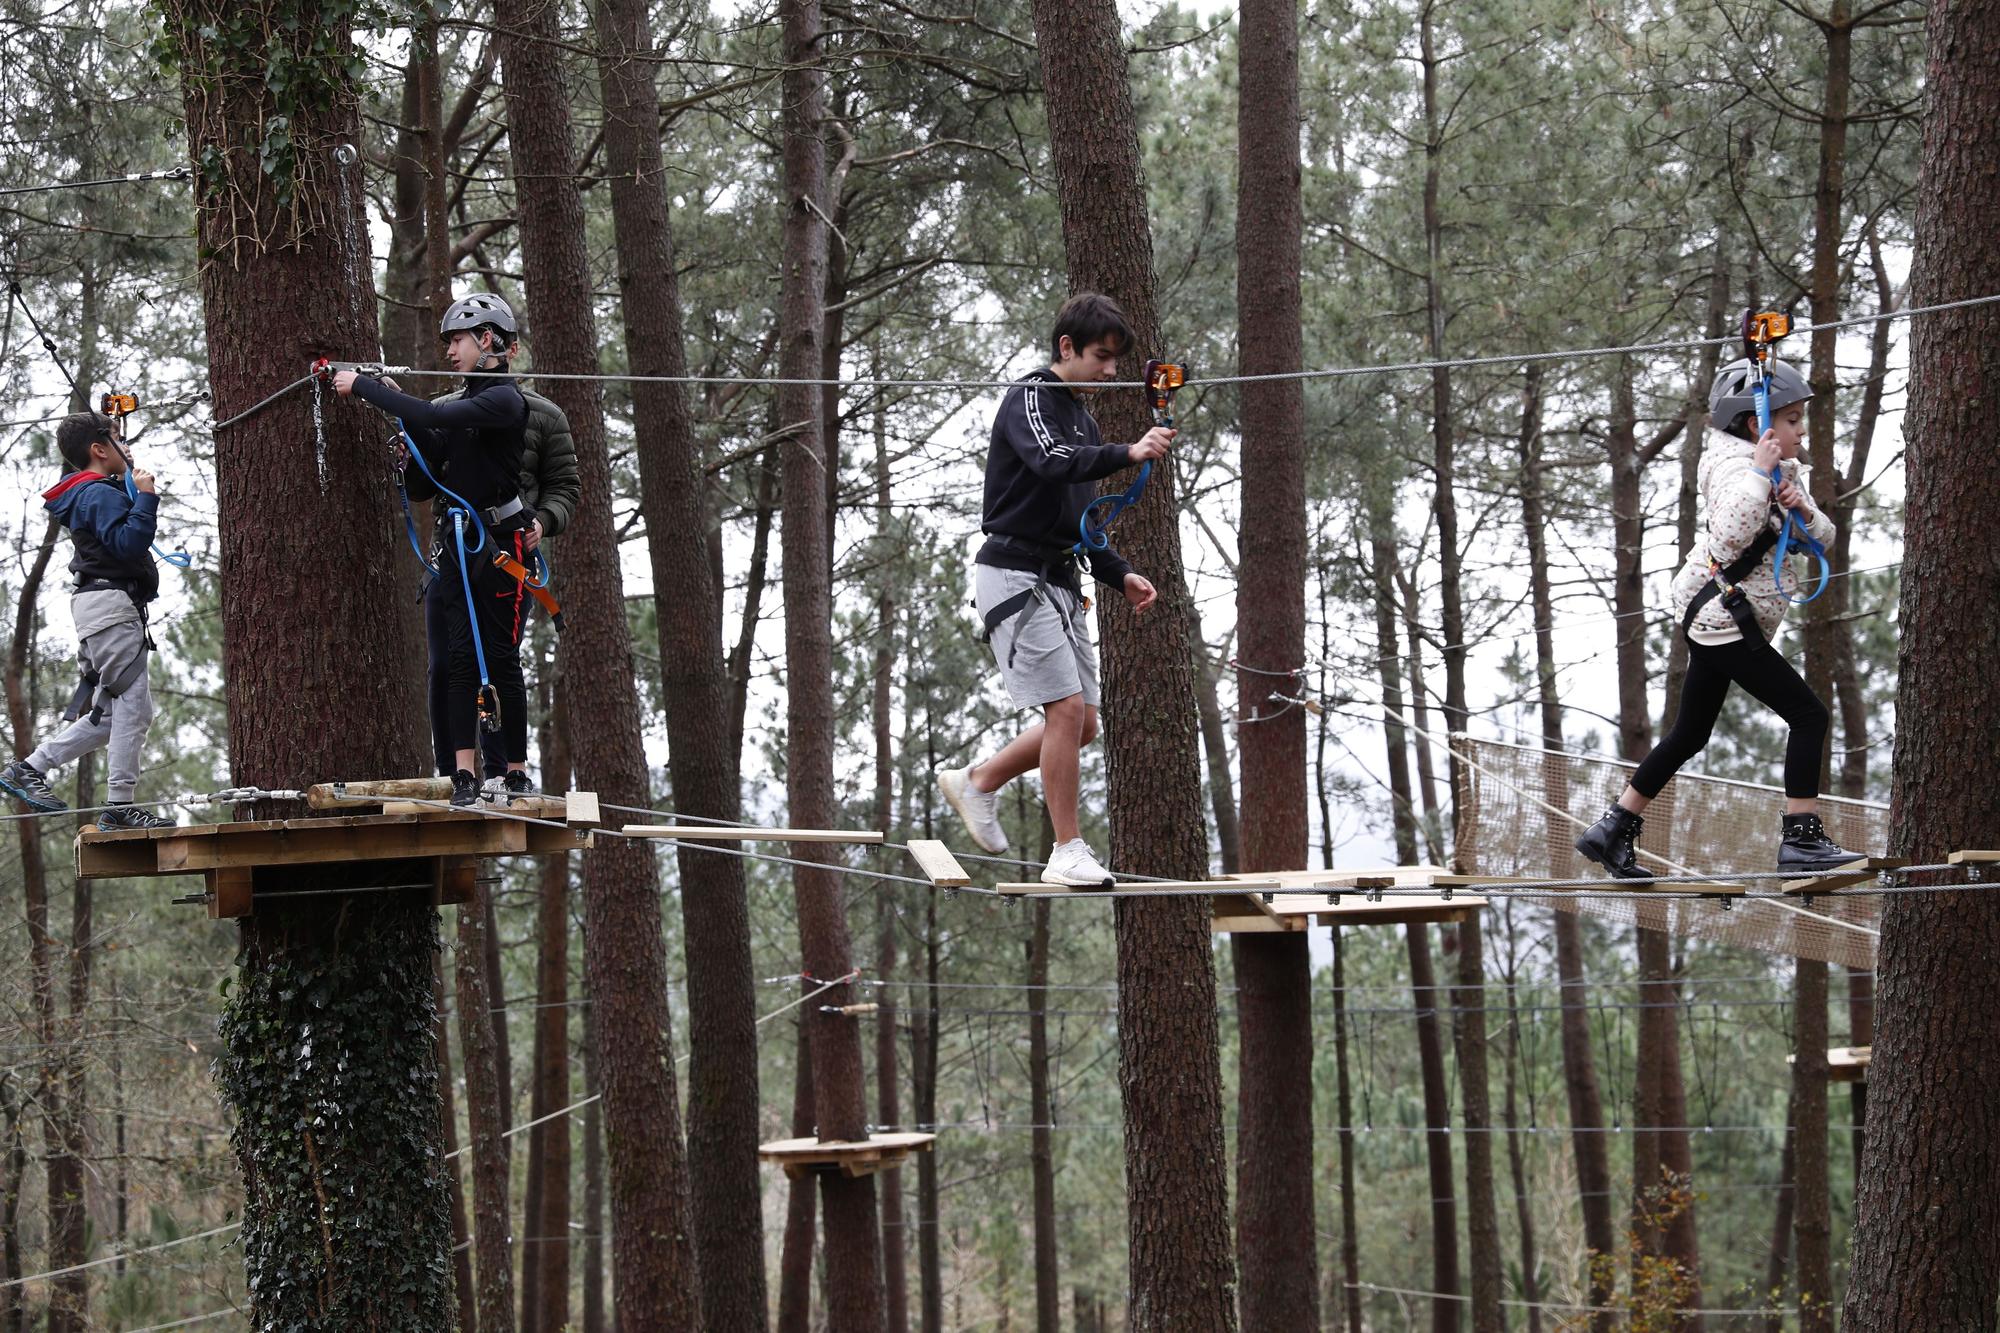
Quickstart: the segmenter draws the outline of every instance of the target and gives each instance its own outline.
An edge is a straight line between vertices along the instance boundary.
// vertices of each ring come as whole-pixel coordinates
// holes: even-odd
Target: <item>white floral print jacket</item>
[[[1772,488],[1768,475],[1754,470],[1752,443],[1712,428],[1697,477],[1704,522],[1687,560],[1675,577],[1671,594],[1677,624],[1708,579],[1710,561],[1724,567],[1741,555],[1765,527],[1775,528],[1779,518],[1772,510]],[[1766,639],[1774,636],[1784,618],[1789,601],[1774,580],[1769,555],[1741,580]],[[1718,597],[1709,601],[1698,614],[1690,635],[1696,643],[1712,646],[1738,641],[1742,635]],[[1833,521],[1810,504],[1805,513],[1808,532],[1823,545],[1831,545],[1836,530]],[[1806,490],[1811,469],[1792,459],[1779,464],[1783,477]],[[1787,571],[1787,587],[1797,591],[1795,579],[1809,574],[1802,562],[1794,560]]]

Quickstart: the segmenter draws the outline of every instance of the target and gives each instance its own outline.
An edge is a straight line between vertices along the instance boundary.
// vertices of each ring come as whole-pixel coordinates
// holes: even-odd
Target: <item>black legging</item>
[[[1817,798],[1822,754],[1829,721],[1828,711],[1795,670],[1769,642],[1740,640],[1712,647],[1691,642],[1686,678],[1671,729],[1639,765],[1630,782],[1637,793],[1651,800],[1689,759],[1706,746],[1731,684],[1737,684],[1777,713],[1790,727],[1784,770],[1784,790],[1791,799]]]
[[[502,726],[497,738],[479,729],[477,717],[478,670],[471,623],[455,551],[446,551],[426,594],[426,615],[430,652],[429,692],[433,738],[440,770],[448,772],[456,767],[456,752],[463,749],[479,750],[489,777],[504,771],[507,762],[525,762],[527,755],[527,715],[525,686],[519,651],[528,602],[521,585],[492,564],[486,552],[470,556],[471,582],[488,674],[500,698]],[[490,534],[519,558],[524,555],[521,530]]]

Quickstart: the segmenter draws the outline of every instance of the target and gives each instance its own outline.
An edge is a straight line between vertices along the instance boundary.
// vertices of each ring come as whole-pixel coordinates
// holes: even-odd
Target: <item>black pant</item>
[[[1769,642],[1740,640],[1712,647],[1690,642],[1687,676],[1670,731],[1639,765],[1630,782],[1639,794],[1651,800],[1689,759],[1705,747],[1732,682],[1778,713],[1790,726],[1784,770],[1784,790],[1790,798],[1815,798],[1818,794],[1821,754],[1829,723],[1828,711],[1795,670]]]
[[[488,677],[499,695],[502,727],[498,733],[481,732],[478,723],[477,698],[479,671],[456,550],[446,549],[424,597],[428,649],[429,712],[439,773],[449,776],[455,769],[458,749],[480,749],[486,776],[503,774],[509,762],[525,763],[527,756],[527,715],[525,686],[519,651],[528,613],[528,598],[523,586],[491,563],[489,550],[470,555],[471,583]],[[523,530],[491,534],[519,559],[522,555]]]

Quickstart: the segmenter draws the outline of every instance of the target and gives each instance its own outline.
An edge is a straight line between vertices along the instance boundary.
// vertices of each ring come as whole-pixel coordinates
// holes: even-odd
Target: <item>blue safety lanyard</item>
[[[165,551],[156,543],[150,548],[161,561],[176,568],[185,570],[191,566],[191,555],[183,548],[178,548],[172,552]],[[127,467],[123,477],[124,488],[130,500],[136,505],[138,493],[131,475],[131,463],[129,455],[125,455]],[[120,452],[124,452],[121,445]]]
[[[400,418],[393,418],[409,458],[413,459],[436,490],[471,515],[471,521],[479,527],[480,543],[471,549],[476,554],[486,543],[485,529],[478,517],[478,511],[460,496],[445,487],[431,471]],[[413,552],[427,572],[436,577],[439,572],[430,562],[423,549],[415,524],[399,466],[396,483],[408,540]],[[549,565],[539,546],[533,553],[538,577],[524,580],[526,586],[533,588],[547,588],[551,573]]]
[[[1151,472],[1151,461],[1145,461],[1132,485],[1124,491],[1099,497],[1087,507],[1079,522],[1080,540],[1070,549],[1080,556],[1108,549],[1108,529],[1125,510],[1137,502],[1142,495]]]
[[[1781,525],[1772,553],[1773,579],[1779,591],[1793,604],[1804,604],[1815,600],[1827,587],[1831,574],[1830,564],[1823,545],[1813,537],[1794,509],[1779,505]],[[1812,592],[1802,598],[1785,589],[1785,563],[1795,548],[1814,558],[1818,567],[1818,577]],[[1771,429],[1771,414],[1769,404],[1768,373],[1760,357],[1751,388],[1761,435]],[[1774,493],[1782,483],[1781,469],[1775,465],[1769,473]]]

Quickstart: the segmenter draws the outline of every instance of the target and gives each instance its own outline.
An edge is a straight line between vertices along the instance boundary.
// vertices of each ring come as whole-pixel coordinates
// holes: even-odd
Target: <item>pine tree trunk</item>
[[[1784,1333],[1786,1321],[1782,1313],[1793,1238],[1793,1221],[1795,1212],[1796,1108],[1796,1089],[1788,1101],[1786,1129],[1781,1152],[1779,1176],[1775,1192],[1773,1229],[1766,1264],[1763,1299],[1773,1310],[1764,1320],[1764,1333]]]
[[[437,1015],[434,1046],[438,1072],[441,1141],[448,1183],[453,1284],[460,1333],[478,1333],[477,1296],[472,1263],[472,1242],[458,1158],[456,1097],[447,1018],[449,1008],[445,994],[440,958],[433,977],[434,1008]]]
[[[1796,959],[1794,1019],[1795,1047],[1792,1075],[1792,1125],[1795,1142],[1795,1228],[1801,1333],[1833,1333],[1833,1289],[1828,1165],[1827,964],[1820,959]]]
[[[1050,1060],[1046,1015],[1050,944],[1049,902],[1039,898],[1033,903],[1025,996],[1029,1014],[1029,1064],[1032,1129],[1030,1152],[1033,1211],[1033,1247],[1036,1288],[1036,1333],[1060,1333],[1060,1276],[1058,1265],[1052,1098],[1050,1083]],[[1051,833],[1045,835],[1045,843],[1053,840]]]
[[[1854,1047],[1872,1047],[1874,1040],[1874,974],[1864,969],[1847,969],[1849,1031],[1848,1044]],[[1867,1079],[1857,1079],[1850,1086],[1852,1156],[1854,1181],[1859,1182],[1865,1156],[1867,1120]]]
[[[476,1262],[476,1288],[479,1324],[484,1333],[510,1333],[515,1328],[508,1167],[503,1148],[492,1001],[487,991],[485,965],[486,925],[483,901],[463,904],[457,910],[457,943],[455,951],[456,1004],[465,1087],[473,1184],[473,1231]]]
[[[1209,904],[1193,897],[1116,903],[1121,1085],[1124,1109],[1129,1255],[1128,1326],[1132,1332],[1234,1330],[1236,1323]],[[1122,553],[1158,587],[1159,603],[1141,620],[1116,594],[1098,599],[1113,866],[1171,878],[1200,879],[1208,872],[1200,753],[1188,634],[1188,597],[1179,544],[1175,468],[1171,457],[1155,464],[1145,502],[1126,514],[1119,529]],[[1154,298],[1152,253],[1135,119],[1118,14],[1112,0],[1036,0],[1034,11],[1071,291],[1103,291],[1122,305],[1135,337],[1128,366],[1162,346]],[[1123,392],[1099,407],[1106,440],[1131,442],[1143,434],[1146,419],[1138,396]]]
[[[1707,397],[1720,358],[1721,346],[1713,345],[1699,349],[1684,411],[1687,425],[1679,458],[1679,484],[1676,496],[1676,554],[1673,569],[1679,569],[1692,549],[1697,534],[1699,471],[1708,433]],[[1724,337],[1728,314],[1729,280],[1728,250],[1719,238],[1713,251],[1703,337],[1713,339]],[[1671,635],[1663,701],[1662,730],[1670,726],[1687,672],[1688,651],[1685,638],[1678,633]]]
[[[1241,846],[1240,823],[1230,767],[1227,734],[1218,695],[1218,667],[1209,654],[1197,608],[1190,607],[1190,648],[1194,655],[1196,693],[1210,804],[1216,823],[1218,844],[1223,874],[1235,874],[1241,869]]]
[[[1343,931],[1337,924],[1331,929],[1332,977],[1337,1077],[1337,1099],[1341,1226],[1340,1241],[1340,1268],[1343,1278],[1347,1333],[1364,1333],[1359,1272],[1359,1230],[1357,1214],[1352,1094],[1350,1084]],[[1393,623],[1389,634],[1393,643]]]
[[[738,857],[685,845],[678,850],[691,1042],[687,1126],[692,1221],[704,1328],[719,1333],[763,1333],[768,1320],[757,1143],[758,1109],[757,1037],[744,862]],[[708,559],[708,492],[685,390],[675,383],[634,383],[634,431],[655,599],[671,781],[676,810],[696,819],[740,819],[739,756],[728,725],[729,684],[723,663],[721,593]],[[643,0],[608,0],[595,8],[605,109],[604,134],[628,362],[634,374],[673,377],[688,373],[652,60],[654,38]]]
[[[19,1225],[19,1206],[26,1165],[26,1146],[20,1122],[21,1108],[10,1076],[0,1073],[0,1152],[0,1196],[0,1333],[23,1333],[24,1311],[19,1280],[24,1274]]]
[[[912,1077],[917,1129],[931,1131],[936,1127],[940,1017],[940,935],[937,920],[936,893],[926,898],[926,1006],[920,1017]],[[920,1327],[923,1333],[943,1333],[942,1270],[939,1238],[941,1191],[936,1152],[918,1154],[917,1224],[919,1243]],[[935,768],[934,753],[925,767]],[[927,818],[926,833],[931,832]]]
[[[1511,1182],[1515,1199],[1517,1232],[1521,1255],[1521,1300],[1526,1303],[1527,1333],[1541,1333],[1542,1321],[1540,1280],[1533,1212],[1528,1188],[1525,1155],[1517,1106],[1517,1085],[1522,1065],[1520,1034],[1522,1017],[1518,1005],[1518,936],[1515,928],[1514,905],[1510,900],[1504,908],[1507,937],[1507,964],[1505,979],[1508,1016],[1503,1113]],[[1529,1112],[1533,1116],[1532,1087]]]
[[[605,1333],[607,1323],[604,1305],[604,1238],[608,1225],[604,1184],[601,1084],[597,1073],[600,1060],[595,1021],[590,1005],[584,1008],[584,1097],[589,1100],[584,1111],[584,1206],[585,1226],[582,1281],[583,1333]]]
[[[440,1161],[433,969],[438,917],[421,897],[369,894],[260,905],[240,926],[239,979],[222,1019],[218,1081],[237,1118],[234,1145],[246,1179],[241,1244],[251,1284],[251,1320],[260,1326],[361,1327],[429,1332],[451,1322],[448,1192]],[[408,600],[394,563],[393,499],[373,414],[330,403],[322,442],[306,393],[293,393],[216,436],[216,476],[223,590],[223,676],[228,682],[229,771],[236,781],[283,789],[333,774],[356,780],[426,771],[414,616],[383,612]],[[354,90],[336,80],[287,127],[296,150],[294,208],[281,212],[256,150],[274,106],[263,73],[280,58],[325,68],[303,50],[321,43],[344,62],[350,39],[301,10],[296,27],[269,23],[248,46],[212,45],[206,33],[234,27],[241,15],[213,0],[171,0],[161,13],[168,40],[178,45],[197,193],[210,385],[218,418],[246,409],[269,392],[276,367],[302,367],[318,356],[366,356],[379,346],[359,174],[333,161],[332,146],[360,135]],[[338,532],[352,549],[382,553],[326,578],[322,546],[297,540],[300,531]],[[366,884],[368,872],[333,866],[284,876],[296,887]],[[276,1066],[268,1052],[310,1047],[310,1059]],[[312,596],[260,596],[260,592],[311,587]]]
[[[1457,986],[1451,991],[1455,1047],[1461,1091],[1461,1113],[1466,1132],[1465,1146],[1471,1326],[1475,1333],[1500,1333],[1505,1327],[1501,1306],[1504,1268],[1493,1172],[1493,1125],[1490,1104],[1482,927],[1477,911],[1458,926]]]
[[[537,902],[537,995],[530,1121],[556,1117],[529,1130],[529,1180],[526,1194],[522,1324],[527,1333],[558,1333],[569,1325],[572,1118],[557,1114],[570,1103],[568,951],[570,869],[568,856],[551,856],[540,863]],[[545,790],[568,790],[571,771],[566,692],[558,683],[551,691],[541,730],[542,781]]]
[[[621,1326],[656,1320],[669,1327],[701,1324],[690,1222],[688,1167],[683,1148],[668,1023],[668,988],[656,868],[650,847],[632,840],[603,838],[585,855],[584,970],[600,1043],[619,1057],[601,1062],[605,1118],[616,1131],[608,1136],[614,1304]],[[596,373],[598,353],[583,206],[575,176],[569,98],[560,56],[557,6],[550,0],[500,0],[496,11],[533,347],[538,367],[561,373]],[[576,782],[609,802],[644,808],[651,802],[611,504],[611,476],[600,385],[590,381],[552,380],[544,386],[572,425],[583,498],[568,528],[561,585],[570,624],[560,643],[558,664],[573,715],[591,720],[571,734]]]
[[[811,1308],[815,1245],[818,1237],[815,1221],[816,1197],[814,1183],[810,1177],[788,1177],[786,1184],[787,1207],[780,1256],[777,1333],[808,1333],[812,1326]],[[794,1138],[813,1135],[812,1050],[805,1017],[801,1015],[798,1032],[791,1128]],[[810,991],[815,985],[807,980],[803,989]]]
[[[2000,1290],[2000,1192],[1993,1188],[2000,1128],[2000,1087],[1991,1040],[2000,1012],[1987,961],[2000,951],[2000,904],[1985,891],[1914,895],[1885,898],[1877,970],[1880,1014],[1870,1074],[1875,1105],[1895,1109],[1873,1123],[1858,1194],[1845,1323],[1851,1333],[1914,1329],[1993,1329]],[[1955,849],[1992,847],[2000,837],[2000,796],[1991,782],[1966,781],[1967,764],[1991,753],[2000,675],[1967,667],[1967,646],[2000,642],[2000,605],[1984,562],[1963,558],[2000,500],[2000,460],[1991,448],[1990,405],[2000,390],[2000,316],[1987,306],[1931,316],[1912,325],[1911,390],[1905,426],[1908,469],[1890,851],[1929,860]],[[1969,198],[1987,197],[2000,147],[2000,9],[1958,0],[1938,0],[1928,8],[1928,109],[1918,187],[1911,300],[1921,306],[2000,291],[2000,239]]]
[[[1387,764],[1391,794],[1393,835],[1399,863],[1413,866],[1418,860],[1418,832],[1415,801],[1411,786],[1408,736],[1403,719],[1404,702],[1399,664],[1395,592],[1391,574],[1396,558],[1396,541],[1390,497],[1372,486],[1368,494],[1367,512],[1377,636],[1377,673],[1382,699]]]
[[[1416,923],[1405,926],[1427,1130],[1426,1147],[1432,1218],[1432,1290],[1439,1294],[1433,1299],[1431,1326],[1435,1333],[1458,1333],[1462,1304],[1459,1272],[1457,1214],[1451,1143],[1451,1120],[1438,1010],[1444,992],[1436,985],[1427,925]]]
[[[831,536],[825,497],[827,463],[820,393],[810,383],[781,386],[778,399],[783,431],[783,532],[782,555],[787,691],[786,783],[791,820],[798,826],[827,827],[837,822],[833,767]],[[828,238],[824,218],[824,72],[820,65],[821,17],[818,0],[783,0],[783,271],[780,320],[780,376],[809,381],[821,373]],[[828,1172],[819,1174],[827,1265],[828,1327],[835,1333],[874,1333],[884,1320],[879,1221],[875,1179]],[[815,1128],[822,1140],[855,1140],[867,1137],[867,1102],[860,1033],[852,1019],[823,1009],[849,1003],[850,991],[840,985],[804,1013],[812,1054]],[[823,846],[793,848],[799,859],[823,864],[794,867],[793,880],[803,971],[823,981],[846,977],[853,965],[841,880]]]
[[[1240,870],[1303,870],[1308,852],[1305,709],[1266,702],[1272,692],[1295,696],[1303,691],[1307,543],[1303,385],[1295,379],[1242,385],[1242,511],[1258,518],[1241,526],[1241,563],[1258,574],[1238,581],[1237,626],[1243,669],[1238,673],[1239,743],[1243,787]],[[1236,1239],[1241,1327],[1310,1329],[1318,1324],[1317,1229],[1304,1223],[1314,1217],[1311,961],[1304,932],[1231,934],[1239,1023]],[[1295,372],[1302,367],[1301,290],[1302,219],[1298,123],[1298,9],[1290,0],[1247,0],[1240,13],[1240,87],[1238,115],[1237,315],[1239,360],[1244,374]]]
[[[1602,1105],[1590,1036],[1581,919],[1574,913],[1557,910],[1551,913],[1561,1009],[1560,1044],[1586,1251],[1604,1261],[1590,1263],[1587,1304],[1606,1307],[1613,1295],[1612,1266],[1619,1251],[1612,1218],[1611,1176]],[[1535,629],[1537,693],[1543,749],[1559,756],[1565,749],[1553,635],[1553,597],[1547,546],[1547,517],[1543,486],[1541,410],[1542,369],[1531,365],[1524,373],[1523,412],[1519,438],[1522,523],[1528,546],[1530,587]],[[1549,800],[1560,808],[1566,806],[1569,777],[1568,762],[1560,757],[1544,761],[1551,775]],[[1547,835],[1551,847],[1561,849],[1571,834],[1568,825],[1551,815]],[[1591,1320],[1594,1333],[1610,1333],[1614,1316],[1598,1312]],[[1567,857],[1550,868],[1560,873],[1571,865]]]

